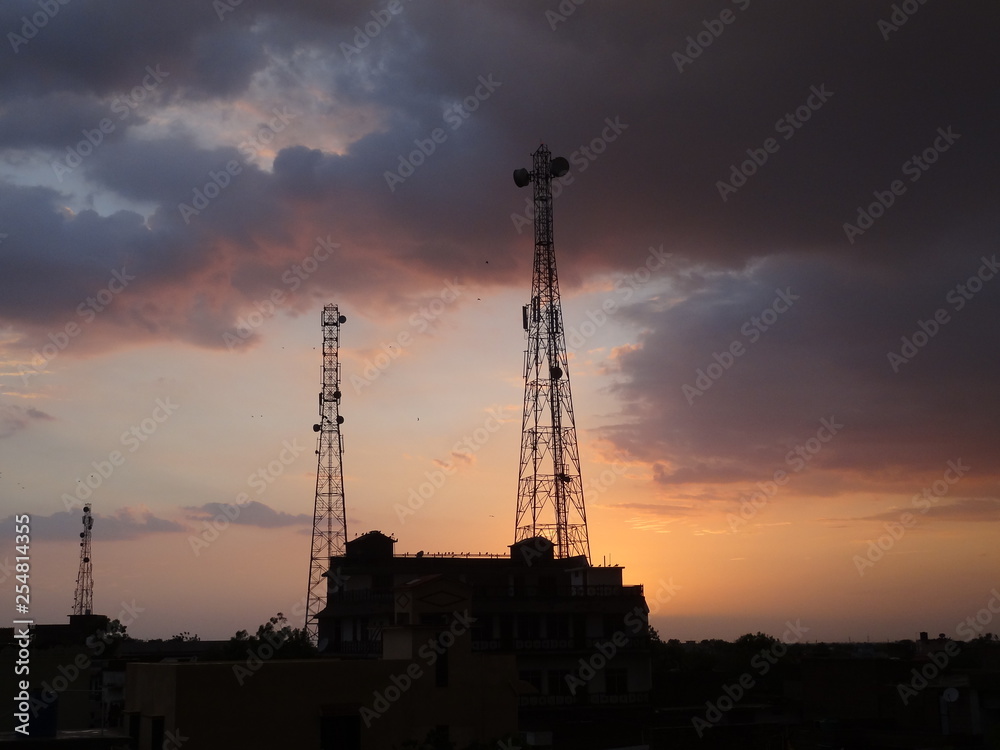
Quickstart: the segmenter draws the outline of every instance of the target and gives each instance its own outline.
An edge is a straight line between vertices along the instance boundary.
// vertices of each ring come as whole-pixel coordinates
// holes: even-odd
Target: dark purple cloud
[[[339,248],[285,300],[290,313],[308,309],[315,293],[379,314],[437,293],[444,278],[498,287],[524,285],[530,262],[530,222],[523,215],[527,195],[510,178],[542,140],[572,164],[555,204],[561,279],[568,294],[591,276],[633,272],[653,245],[675,254],[660,279],[672,294],[633,305],[619,316],[643,332],[637,346],[611,362],[623,414],[606,436],[653,466],[656,483],[683,493],[701,482],[738,486],[794,465],[794,454],[831,418],[845,426],[795,474],[799,491],[825,494],[858,482],[878,485],[888,471],[922,481],[959,456],[985,477],[1000,469],[991,450],[996,419],[998,281],[989,280],[961,309],[947,297],[998,250],[996,96],[1000,8],[984,4],[925,4],[896,30],[886,30],[891,4],[721,2],[714,7],[589,1],[561,20],[536,3],[464,4],[460,9],[409,3],[380,23],[369,6],[333,7],[326,3],[242,3],[221,18],[211,4],[184,1],[150,7],[73,0],[23,45],[8,42],[0,82],[8,106],[0,117],[0,265],[0,323],[24,337],[7,348],[23,357],[71,322],[89,327],[67,356],[164,339],[221,349],[242,316],[275,290],[291,292],[282,276],[324,237]],[[158,66],[170,74],[55,190],[50,164]],[[252,161],[240,146],[249,136],[242,122],[218,142],[204,112],[285,106],[292,115],[270,160]],[[911,360],[894,368],[887,356],[941,308],[949,318]],[[683,391],[736,341],[746,347],[731,368],[692,400]],[[108,287],[116,271],[135,277],[97,316],[82,317],[79,306]],[[797,297],[753,342],[742,328],[774,304],[780,289]],[[39,4],[20,0],[0,8],[0,29],[16,33]],[[69,212],[67,204],[100,205],[97,197],[144,209]]]
[[[9,437],[26,428],[36,421],[51,421],[55,418],[43,411],[30,407],[26,407],[14,404],[0,404],[0,439]]]
[[[106,516],[95,512],[93,530],[95,537],[105,541],[128,540],[154,533],[166,533],[186,531],[184,526],[175,522],[158,517],[147,509],[123,507]],[[60,511],[48,516],[31,514],[31,527],[32,539],[36,541],[58,541],[63,542],[78,541],[82,526],[80,513],[72,511]],[[0,521],[0,525],[5,528],[13,526],[13,515]]]
[[[289,514],[282,511],[277,511],[262,503],[255,501],[251,501],[244,504],[237,505],[217,503],[207,503],[201,506],[185,508],[188,518],[195,521],[201,520],[206,521],[221,516],[234,524],[239,524],[255,526],[263,528],[274,528],[286,526],[309,526],[312,522],[312,516],[304,514]]]

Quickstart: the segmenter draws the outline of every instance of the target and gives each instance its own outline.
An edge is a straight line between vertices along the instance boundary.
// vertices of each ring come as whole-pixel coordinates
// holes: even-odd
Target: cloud
[[[29,427],[33,422],[54,420],[53,416],[33,407],[25,407],[13,404],[0,404],[0,439],[9,437],[20,431]]]
[[[657,277],[665,293],[642,302],[630,297],[615,318],[639,332],[636,343],[617,348],[606,368],[622,411],[602,436],[654,467],[654,481],[675,487],[759,481],[788,464],[789,453],[813,440],[822,418],[841,419],[845,431],[813,454],[796,486],[820,494],[868,487],[892,470],[901,478],[931,476],[959,454],[983,474],[1000,472],[991,442],[1000,407],[996,394],[1000,279],[958,309],[947,297],[996,251],[999,142],[993,128],[1000,105],[978,82],[996,58],[997,5],[928,4],[888,40],[877,26],[887,9],[859,4],[749,3],[701,55],[679,69],[677,57],[704,28],[704,11],[696,6],[587,3],[553,29],[544,9],[526,1],[461,9],[408,3],[355,55],[344,51],[371,17],[369,9],[310,1],[244,3],[220,19],[211,4],[186,0],[147,8],[73,0],[0,66],[0,160],[0,325],[17,333],[2,346],[10,358],[28,356],[75,327],[65,358],[162,341],[222,350],[239,320],[279,290],[282,314],[296,315],[333,296],[373,317],[406,316],[450,279],[489,288],[523,286],[531,265],[530,192],[515,188],[510,177],[542,140],[572,164],[554,199],[562,291],[568,296],[594,278],[634,272],[653,245],[674,255]],[[156,66],[170,75],[62,182],[55,181],[51,164],[120,97],[136,90]],[[896,372],[887,358],[942,308],[950,320]],[[339,249],[293,289],[284,275],[315,246],[317,237],[329,237]],[[0,7],[0,28],[18,29],[39,6],[20,0]],[[878,215],[860,236],[843,231],[875,202]],[[766,323],[779,289],[797,295],[794,306]],[[877,201],[896,179],[904,186],[885,209]],[[133,276],[126,289],[109,296],[115,273]],[[722,370],[692,397],[700,372]]]
[[[898,522],[902,513],[909,512],[919,521],[923,517],[943,521],[966,522],[1000,522],[1000,498],[988,497],[990,498],[960,498],[948,503],[931,506],[925,510],[902,510],[898,509],[851,520],[872,521],[891,521]]]
[[[187,528],[176,522],[158,517],[144,507],[122,507],[109,514],[94,513],[93,536],[102,541],[132,540],[154,533],[186,532]],[[74,511],[61,511],[48,516],[32,514],[31,518],[32,538],[37,541],[59,541],[63,542],[79,538],[82,526],[82,513]],[[13,524],[14,515],[0,521],[0,525]]]
[[[876,27],[880,9],[802,6],[748,7],[711,49],[680,73],[673,54],[703,27],[700,11],[642,3],[627,8],[593,5],[553,29],[540,8],[526,3],[469,9],[462,15],[408,3],[356,57],[343,50],[370,17],[364,8],[336,9],[309,2],[244,4],[220,20],[211,6],[191,1],[141,11],[119,2],[96,12],[87,2],[65,5],[0,73],[0,87],[13,97],[0,126],[0,152],[36,148],[46,170],[118,97],[135,90],[156,65],[170,74],[123,128],[119,126],[74,173],[86,182],[51,191],[29,171],[1,191],[0,230],[11,235],[3,249],[11,271],[0,284],[0,317],[26,331],[25,347],[38,346],[54,326],[76,321],[76,306],[103,288],[112,270],[127,262],[138,284],[100,316],[68,354],[163,339],[216,347],[241,314],[280,283],[281,274],[320,236],[332,235],[345,250],[305,284],[377,311],[424,292],[447,275],[486,285],[511,284],[527,268],[530,239],[509,221],[528,197],[508,179],[541,135],[571,160],[570,183],[556,200],[564,287],[572,288],[590,273],[634,269],[648,244],[665,244],[695,263],[734,269],[772,253],[815,254],[836,245],[860,273],[937,252],[928,238],[960,227],[988,230],[989,191],[975,188],[1000,147],[986,127],[991,101],[968,90],[993,47],[985,28],[997,13],[946,6],[925,9],[913,24],[935,23],[934,47],[910,26],[887,43]],[[947,125],[962,138],[855,246],[846,243],[841,226]],[[270,171],[242,158],[237,147],[270,118],[271,104],[298,114],[263,150],[274,152]],[[737,194],[722,202],[715,184],[770,135],[782,146]],[[177,209],[234,157],[242,171],[189,223]],[[826,86],[833,95],[785,140],[774,124],[805,102],[814,86]],[[446,137],[392,193],[385,179],[439,128]],[[67,213],[64,206],[98,196],[144,204],[143,213]],[[38,6],[25,0],[3,6],[2,27],[16,29]],[[849,32],[856,54],[844,59],[841,40]],[[481,76],[500,83],[484,100]],[[787,71],[789,55],[805,61],[794,76]],[[906,81],[920,82],[922,97],[909,97]]]
[[[624,405],[623,419],[601,432],[619,448],[654,464],[654,479],[665,484],[762,481],[778,470],[815,481],[823,471],[856,488],[885,481],[886,472],[894,470],[900,487],[939,475],[948,460],[961,457],[980,473],[1000,470],[989,436],[1000,412],[991,384],[1000,374],[1000,365],[992,354],[1000,343],[1000,334],[990,322],[1000,313],[1000,278],[968,301],[952,292],[976,274],[993,255],[986,242],[978,242],[957,252],[924,259],[904,276],[873,272],[859,275],[856,264],[846,258],[773,256],[741,271],[705,271],[683,280],[669,306],[656,300],[628,306],[619,313],[642,331],[639,348],[620,354],[613,391]],[[907,362],[894,369],[889,353],[898,352],[915,333],[923,344]],[[933,337],[921,339],[921,322],[933,321],[939,310],[946,312]],[[831,439],[820,430],[824,419],[843,425]],[[797,299],[776,305],[781,295],[790,293]],[[996,293],[984,291],[996,282]]]
[[[313,520],[312,515],[302,514],[293,515],[280,511],[276,511],[268,506],[257,501],[250,501],[245,504],[233,505],[213,502],[198,506],[186,506],[187,516],[191,519],[197,521],[209,520],[218,516],[228,519],[231,523],[254,526],[265,528],[275,528],[289,526],[307,526],[312,524]]]
[[[703,511],[695,507],[680,505],[673,503],[618,503],[608,507],[619,509],[635,510],[657,515],[671,517],[685,517],[698,515]]]

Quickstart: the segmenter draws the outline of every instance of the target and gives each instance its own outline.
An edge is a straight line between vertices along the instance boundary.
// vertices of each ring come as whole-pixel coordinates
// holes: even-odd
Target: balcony
[[[578,706],[640,705],[649,703],[649,692],[634,692],[619,694],[588,692],[580,692],[575,695],[549,695],[545,694],[523,695],[519,696],[519,705],[524,706],[537,707]]]
[[[381,657],[382,653],[382,648],[381,637],[376,641],[342,641],[329,643],[323,653],[327,655],[341,654],[348,655],[373,656]]]
[[[501,651],[530,652],[591,651],[595,650],[599,644],[606,644],[612,640],[611,636],[599,638],[532,638],[528,639],[514,638],[503,638],[475,639],[472,643],[472,651]],[[629,637],[626,644],[622,646],[615,645],[616,650],[649,650],[649,638],[641,637]]]
[[[472,595],[474,599],[485,598],[543,598],[548,599],[625,597],[634,598],[643,597],[643,586],[640,584],[624,586],[611,585],[579,586],[474,586]]]
[[[388,590],[359,589],[355,590],[339,591],[329,596],[327,602],[328,604],[339,603],[380,602],[387,603],[391,605],[393,601],[393,592]]]

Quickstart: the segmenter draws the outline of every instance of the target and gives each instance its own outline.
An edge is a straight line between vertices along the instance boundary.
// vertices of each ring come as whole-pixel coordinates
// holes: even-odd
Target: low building
[[[423,741],[432,731],[463,748],[475,742],[492,744],[516,732],[519,685],[513,656],[473,652],[468,590],[461,582],[431,579],[408,586],[398,625],[387,626],[384,633],[385,658],[374,660],[349,659],[271,660],[262,643],[259,654],[245,662],[208,662],[133,664],[127,666],[126,711],[129,729],[137,750],[193,750],[238,747],[244,750],[284,747],[349,750],[377,750],[402,746],[406,741]]]
[[[592,567],[584,556],[555,559],[552,542],[540,536],[511,545],[509,555],[394,554],[395,539],[373,530],[347,543],[344,555],[331,558],[327,604],[319,616],[319,640],[322,652],[343,658],[370,659],[389,658],[389,635],[393,626],[430,624],[427,618],[436,616],[414,603],[413,586],[418,586],[428,600],[440,604],[462,595],[455,585],[463,586],[471,602],[471,647],[474,653],[513,655],[522,685],[520,723],[521,730],[549,730],[558,726],[563,736],[573,724],[584,728],[582,734],[592,734],[596,726],[632,725],[647,711],[651,677],[648,612],[641,585],[623,585],[621,567]]]

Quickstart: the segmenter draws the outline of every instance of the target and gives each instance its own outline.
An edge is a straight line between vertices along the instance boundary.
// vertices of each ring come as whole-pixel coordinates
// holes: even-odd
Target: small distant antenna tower
[[[91,556],[92,531],[93,521],[90,505],[85,505],[82,518],[83,530],[80,534],[80,562],[74,598],[73,615],[91,615],[93,608],[93,580]]]
[[[588,533],[570,384],[568,362],[553,242],[552,196],[551,181],[568,173],[569,163],[563,156],[554,158],[543,143],[534,153],[532,172],[522,168],[514,171],[514,181],[519,188],[534,182],[534,222],[535,244],[531,301],[523,309],[523,325],[529,339],[524,366],[525,384],[517,510],[515,524],[515,542],[538,536],[548,538],[553,544],[556,557],[590,556]]]
[[[340,391],[339,347],[340,327],[346,320],[335,304],[328,304],[323,309],[321,319],[323,334],[322,388],[319,394],[319,410],[320,422],[312,427],[318,434],[317,451],[318,461],[305,629],[315,644],[318,639],[318,614],[325,606],[327,598],[327,574],[331,556],[344,554],[347,533],[342,464],[343,442],[340,426],[345,421],[339,413]]]

